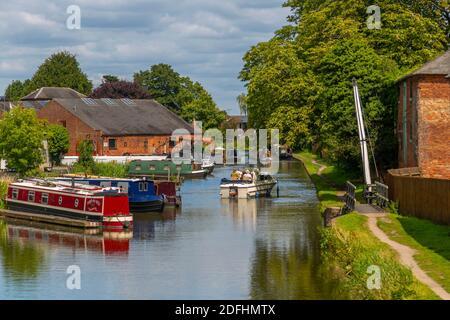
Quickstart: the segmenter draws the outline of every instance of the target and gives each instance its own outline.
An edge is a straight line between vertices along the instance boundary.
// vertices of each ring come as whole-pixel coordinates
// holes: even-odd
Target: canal
[[[230,175],[232,168],[216,168],[214,176],[203,180],[186,181],[182,188],[183,206],[178,210],[167,208],[163,214],[136,215],[133,232],[88,234],[42,225],[0,220],[0,299],[332,299],[335,285],[323,270],[320,262],[318,229],[321,222],[315,190],[302,165],[296,161],[282,162],[279,174],[279,198],[273,191],[273,197],[249,200],[220,200],[219,195],[219,180]],[[67,286],[68,269],[71,265],[79,268],[81,289],[69,290]]]

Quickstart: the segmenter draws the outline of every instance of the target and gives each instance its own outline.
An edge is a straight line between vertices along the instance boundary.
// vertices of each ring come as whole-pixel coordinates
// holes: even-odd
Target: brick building
[[[399,168],[419,167],[422,177],[450,179],[450,50],[445,54],[426,64],[421,68],[398,81],[400,87],[397,131],[399,146]]]
[[[62,125],[68,129],[70,137],[70,147],[67,155],[72,156],[77,155],[76,149],[79,142],[83,140],[91,140],[94,145],[96,155],[107,156],[165,154],[170,152],[174,144],[170,139],[173,131],[177,129],[186,129],[191,136],[193,132],[193,127],[162,105],[153,100],[107,99],[93,99],[87,98],[71,89],[63,88],[44,88],[35,91],[21,100],[23,106],[36,109],[39,118],[46,119],[50,123]]]

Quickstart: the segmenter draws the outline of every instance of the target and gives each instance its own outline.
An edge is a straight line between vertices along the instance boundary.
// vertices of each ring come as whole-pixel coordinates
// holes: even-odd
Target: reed
[[[6,175],[1,175],[0,178],[0,208],[5,208],[6,206],[6,201],[5,201],[8,189],[9,184],[13,182],[14,182],[15,179],[13,177]]]

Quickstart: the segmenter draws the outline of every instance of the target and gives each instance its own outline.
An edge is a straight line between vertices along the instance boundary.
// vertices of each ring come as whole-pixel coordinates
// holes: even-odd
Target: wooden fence
[[[450,225],[450,180],[436,179],[408,176],[395,175],[391,173],[386,176],[389,189],[389,196],[390,200],[399,202],[399,211],[401,214],[431,220],[437,223]]]

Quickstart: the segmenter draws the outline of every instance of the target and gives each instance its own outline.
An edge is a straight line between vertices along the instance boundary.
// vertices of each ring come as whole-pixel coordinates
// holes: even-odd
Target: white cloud
[[[153,64],[162,62],[171,64],[177,71],[201,82],[212,94],[219,105],[228,108],[232,106],[237,113],[235,98],[236,94],[244,90],[243,85],[237,78],[242,66],[242,57],[250,47],[260,41],[268,40],[276,29],[284,25],[289,10],[281,7],[283,0],[229,0],[225,1],[205,0],[63,0],[55,2],[44,0],[16,0],[6,2],[0,12],[0,96],[11,80],[29,78],[46,57],[59,50],[68,50],[77,55],[83,69],[94,82],[98,84],[102,74],[115,74],[123,78],[132,79],[133,73],[148,68]],[[67,17],[66,8],[73,3],[80,6],[82,15],[81,30],[67,30],[65,26]]]

